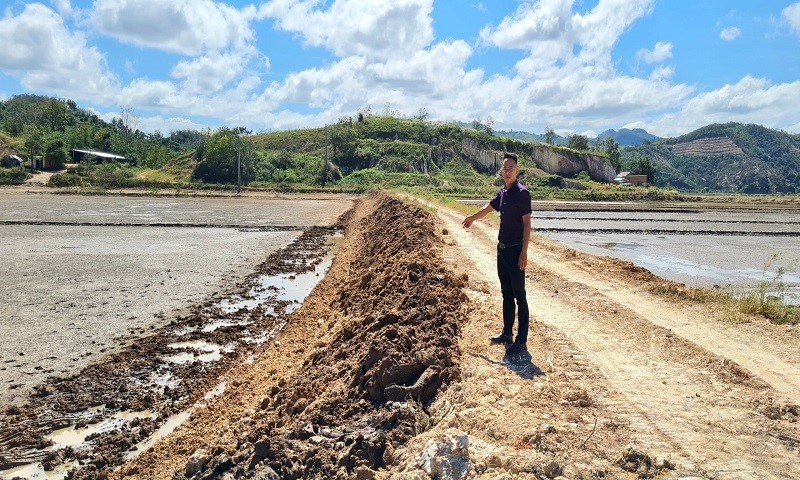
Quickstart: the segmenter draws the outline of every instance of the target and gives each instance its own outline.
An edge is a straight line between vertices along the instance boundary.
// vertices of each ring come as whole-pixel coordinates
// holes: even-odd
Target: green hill
[[[800,193],[800,136],[751,124],[727,123],[709,125],[684,135],[639,146],[625,148],[622,152],[622,164],[637,158],[648,157],[654,164],[658,172],[656,185],[668,185],[682,190],[753,194]]]
[[[124,110],[111,123],[67,100],[34,95],[17,95],[0,103],[0,134],[5,151],[19,153],[29,166],[31,157],[48,159],[57,167],[70,160],[71,149],[95,149],[126,156],[126,166],[103,165],[103,171],[77,171],[86,178],[59,178],[68,185],[144,186],[166,184],[241,184],[267,188],[295,189],[338,186],[345,189],[424,185],[455,193],[478,188],[491,188],[504,151],[517,152],[526,183],[547,192],[564,188],[597,190],[604,183],[611,183],[616,173],[611,161],[621,170],[656,174],[655,184],[683,190],[759,194],[800,192],[800,136],[756,126],[733,123],[710,125],[676,138],[660,139],[623,149],[619,158],[603,141],[582,152],[559,145],[545,145],[538,136],[521,132],[497,132],[477,122],[473,125],[428,121],[424,115],[400,118],[363,112],[323,128],[300,129],[251,135],[244,128],[220,129],[214,132],[180,131],[165,135],[139,131],[137,118]]]

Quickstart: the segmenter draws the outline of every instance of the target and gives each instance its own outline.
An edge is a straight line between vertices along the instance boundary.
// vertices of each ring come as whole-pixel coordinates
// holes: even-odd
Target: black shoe
[[[525,343],[521,343],[513,342],[506,350],[506,355],[515,355],[527,351],[527,348]]]
[[[502,333],[495,336],[491,337],[490,338],[490,342],[494,344],[509,344],[513,343],[513,340],[512,335],[508,334],[502,334]]]

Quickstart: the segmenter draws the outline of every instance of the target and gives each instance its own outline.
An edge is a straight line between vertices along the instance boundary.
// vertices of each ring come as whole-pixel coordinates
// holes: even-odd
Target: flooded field
[[[645,268],[662,277],[692,286],[728,288],[735,292],[742,292],[762,282],[771,282],[784,288],[787,300],[793,303],[800,302],[800,209],[772,208],[764,207],[743,209],[725,208],[710,208],[688,204],[640,204],[628,203],[546,202],[534,202],[532,221],[534,233],[585,252],[624,259]],[[481,201],[467,201],[477,205]]]
[[[339,237],[338,218],[352,206],[352,199],[343,196],[234,198],[133,198],[0,194],[3,300],[0,306],[0,380],[2,384],[0,433],[0,478],[60,479],[92,455],[87,442],[102,444],[112,453],[132,458],[190,418],[192,412],[225,391],[227,385],[216,378],[237,362],[247,362],[255,348],[274,337],[330,267]]]
[[[122,342],[130,342],[167,322],[170,316],[201,301],[247,275],[270,254],[294,241],[310,226],[329,226],[352,204],[346,197],[190,198],[140,198],[105,196],[28,195],[3,192],[0,196],[0,274],[0,297],[0,336],[0,403],[19,401],[47,377],[72,373],[115,349]]]
[[[692,286],[728,288],[738,293],[762,282],[771,282],[784,288],[788,300],[796,304],[800,297],[800,211],[705,210],[689,208],[685,210],[651,211],[609,209],[604,211],[558,210],[535,210],[532,219],[535,233],[588,253],[610,256],[630,261],[662,277]]]

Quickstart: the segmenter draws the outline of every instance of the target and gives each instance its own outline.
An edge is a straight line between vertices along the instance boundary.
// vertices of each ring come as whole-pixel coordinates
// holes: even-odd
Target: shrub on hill
[[[25,182],[29,178],[31,177],[31,174],[26,171],[21,167],[14,168],[0,168],[0,185],[19,185]]]

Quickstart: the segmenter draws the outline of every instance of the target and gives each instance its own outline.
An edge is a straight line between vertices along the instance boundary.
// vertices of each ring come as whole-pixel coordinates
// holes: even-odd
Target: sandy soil
[[[205,379],[190,386],[173,412],[193,404],[190,417],[179,429],[124,465],[119,454],[141,430],[137,424],[111,442],[99,439],[71,478],[378,478],[523,478],[698,478],[771,479],[800,478],[800,378],[798,326],[775,326],[755,317],[739,323],[726,322],[726,311],[696,290],[665,281],[627,262],[587,255],[536,237],[529,254],[528,295],[533,315],[528,354],[510,357],[487,339],[499,329],[499,294],[494,263],[495,226],[480,222],[467,231],[459,227],[462,216],[449,210],[374,196],[360,201],[342,221],[346,237],[328,274],[272,340],[253,351],[252,362],[229,362],[210,373],[190,372]],[[5,411],[0,448],[19,442],[7,428],[26,416],[25,409]],[[222,381],[227,386],[222,393],[204,400],[201,394]],[[51,457],[74,458],[76,452],[58,451]]]

